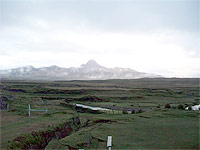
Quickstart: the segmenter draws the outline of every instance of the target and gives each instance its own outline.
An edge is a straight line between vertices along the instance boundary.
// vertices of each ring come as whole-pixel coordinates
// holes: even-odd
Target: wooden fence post
[[[47,108],[44,110],[32,109],[31,108],[30,104],[28,104],[28,115],[31,116],[31,111],[41,111],[47,113],[48,113],[48,109]]]

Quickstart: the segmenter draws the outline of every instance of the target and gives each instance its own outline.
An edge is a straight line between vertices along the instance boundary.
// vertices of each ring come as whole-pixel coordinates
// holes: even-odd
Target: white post
[[[45,112],[47,113],[48,112],[47,107]]]
[[[111,150],[112,144],[112,136],[108,136],[107,145],[108,150]]]
[[[30,115],[31,108],[29,103],[28,106],[28,112],[29,118],[31,114]]]
[[[9,111],[9,103],[7,103],[7,111]]]

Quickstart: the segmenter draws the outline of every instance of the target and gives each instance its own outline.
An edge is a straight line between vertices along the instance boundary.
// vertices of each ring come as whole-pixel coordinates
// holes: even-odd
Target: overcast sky
[[[200,0],[0,0],[0,70],[30,65],[37,67],[56,65],[63,67],[77,67],[91,59],[95,60],[101,65],[108,67],[119,67],[130,68],[139,71],[158,74],[169,77],[200,77],[200,40],[199,36],[200,6]]]

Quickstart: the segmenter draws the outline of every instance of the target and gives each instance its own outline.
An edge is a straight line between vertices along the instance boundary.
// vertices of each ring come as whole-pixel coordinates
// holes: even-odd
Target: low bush
[[[171,108],[171,105],[170,104],[166,104],[165,107],[166,108]]]
[[[123,114],[127,114],[129,113],[125,110],[123,110]]]
[[[141,108],[138,112],[138,113],[142,113],[143,112]]]
[[[184,107],[182,104],[179,104],[178,107],[178,109],[182,109],[183,111]]]
[[[176,109],[176,106],[172,106],[172,109]]]
[[[131,114],[135,114],[135,110],[133,110],[132,109]]]

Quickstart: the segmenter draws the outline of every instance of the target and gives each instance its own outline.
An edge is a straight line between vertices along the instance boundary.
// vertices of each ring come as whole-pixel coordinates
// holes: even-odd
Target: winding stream
[[[126,111],[129,113],[131,113],[133,109],[135,112],[139,112],[141,109],[143,112],[151,110],[151,108],[139,108],[141,107],[137,108],[128,108],[124,107],[112,106],[108,106],[98,107],[85,105],[81,104],[73,103],[73,105],[80,107],[89,109],[94,110],[110,111],[116,110],[121,111],[125,110]]]
[[[112,110],[110,109],[98,107],[95,107],[81,104],[76,104],[74,103],[73,105],[84,108],[87,108],[93,110]]]

